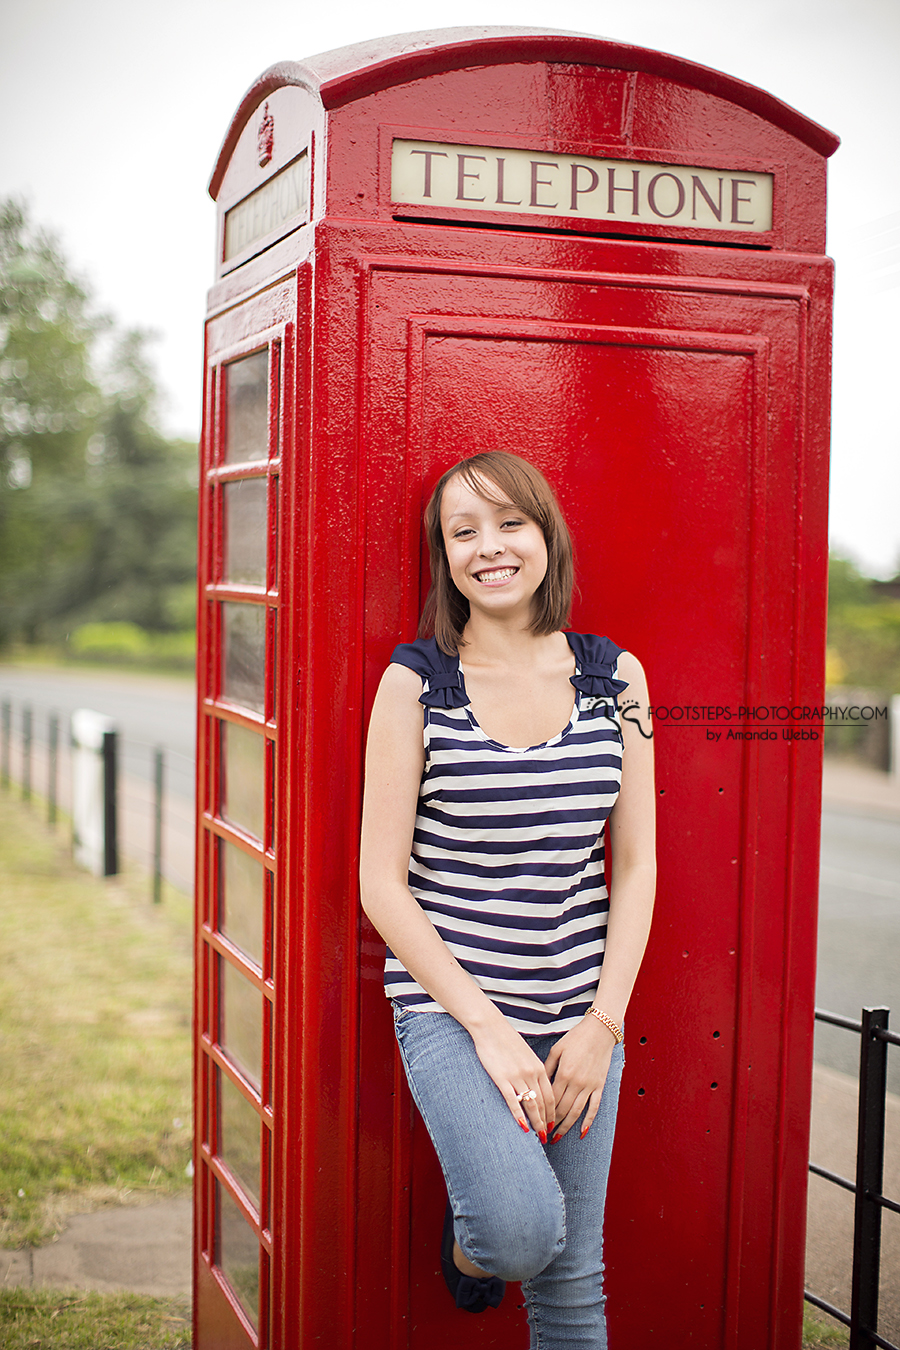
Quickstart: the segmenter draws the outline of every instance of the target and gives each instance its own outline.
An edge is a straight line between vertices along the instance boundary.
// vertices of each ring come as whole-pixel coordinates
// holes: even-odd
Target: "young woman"
[[[450,1196],[441,1251],[443,1274],[458,1306],[477,1313],[499,1303],[507,1280],[522,1280],[534,1350],[606,1350],[602,1266],[603,1209],[623,1059],[621,1026],[647,940],[655,885],[653,770],[646,682],[639,662],[604,637],[566,633],[574,574],[571,541],[552,490],[537,469],[516,455],[493,451],[462,461],[441,477],[425,513],[433,581],[422,624],[435,635],[397,648],[376,696],[369,732],[361,858],[362,906],[388,945],[385,980],[408,1081],[437,1151]],[[616,697],[627,689],[629,719],[620,720]],[[604,828],[611,844],[612,866],[604,865]]]

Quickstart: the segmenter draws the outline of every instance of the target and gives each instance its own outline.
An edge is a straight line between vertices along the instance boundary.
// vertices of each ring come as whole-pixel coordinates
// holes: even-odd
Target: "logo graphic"
[[[646,732],[638,717],[628,715],[640,707],[636,700],[632,700],[621,707],[620,712],[623,719],[635,725],[638,729],[643,737],[647,739],[653,739],[653,728]]]

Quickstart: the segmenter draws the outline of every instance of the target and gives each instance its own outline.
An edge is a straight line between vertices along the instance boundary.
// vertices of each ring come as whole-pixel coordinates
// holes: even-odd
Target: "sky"
[[[644,0],[427,0],[335,1],[320,8],[281,0],[156,0],[150,5],[118,0],[2,0],[0,7],[0,196],[26,199],[35,220],[54,229],[74,271],[89,280],[97,305],[124,326],[151,329],[165,430],[194,439],[199,432],[203,322],[207,289],[213,281],[215,209],[205,190],[219,147],[243,92],[266,67],[380,35],[477,23],[549,27],[589,33],[677,54],[759,85],[841,136],[843,143],[829,163],[829,252],[838,265],[835,322],[831,514],[831,546],[875,577],[900,571],[900,328],[893,312],[900,295],[900,175],[896,170],[900,117],[900,2],[893,0]]]

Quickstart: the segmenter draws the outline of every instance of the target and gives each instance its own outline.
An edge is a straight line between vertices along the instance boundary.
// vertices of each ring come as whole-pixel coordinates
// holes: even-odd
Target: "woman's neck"
[[[557,656],[562,634],[557,633],[537,635],[520,619],[498,619],[476,612],[470,616],[463,633],[460,655],[463,666],[537,666]]]

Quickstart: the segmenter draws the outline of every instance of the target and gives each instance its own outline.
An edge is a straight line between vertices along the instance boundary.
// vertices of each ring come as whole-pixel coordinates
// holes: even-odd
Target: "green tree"
[[[20,203],[0,203],[0,605],[2,637],[17,629],[34,638],[33,624],[19,584],[45,550],[47,530],[42,511],[35,509],[38,499],[65,493],[84,478],[85,451],[101,410],[101,398],[91,372],[91,348],[102,322],[90,312],[86,289],[71,276],[52,237],[31,226]],[[78,545],[70,527],[55,539],[55,551],[62,555]]]
[[[848,560],[832,555],[829,565],[828,641],[832,682],[900,694],[900,599],[885,596]]]
[[[138,331],[116,333],[109,321],[93,313],[86,287],[72,277],[55,241],[30,223],[22,206],[8,202],[0,208],[0,639],[56,640],[83,621],[120,619],[160,631],[190,626],[195,552],[195,446],[162,437],[156,422],[156,386],[146,352],[148,334]],[[110,353],[103,364],[97,352],[101,335]]]

